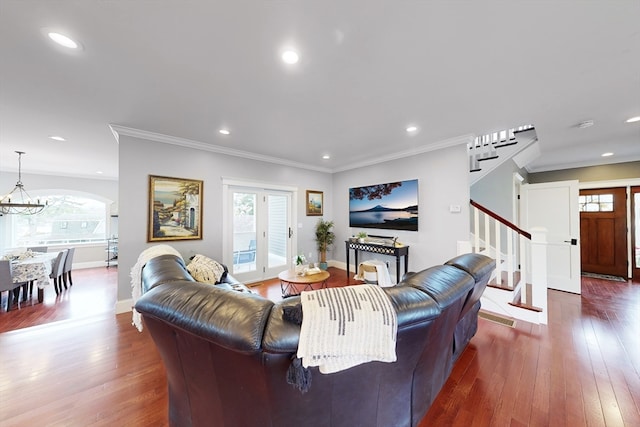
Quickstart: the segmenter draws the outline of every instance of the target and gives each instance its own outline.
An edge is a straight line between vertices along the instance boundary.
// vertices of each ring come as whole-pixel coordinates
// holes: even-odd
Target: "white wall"
[[[318,217],[306,217],[304,207],[305,191],[311,188],[325,193],[324,216],[330,218],[333,210],[331,197],[332,181],[331,174],[313,171],[171,145],[128,136],[121,136],[119,155],[119,268],[118,301],[131,299],[130,270],[143,250],[158,243],[147,243],[148,187],[149,175],[156,175],[203,180],[203,239],[170,242],[185,258],[197,253],[202,253],[216,259],[222,259],[223,230],[222,215],[222,178],[231,178],[298,187],[297,219],[302,228],[297,228],[298,251],[307,253],[311,250],[315,251],[314,234],[313,230]]]
[[[375,165],[337,173],[333,177],[333,209],[337,238],[331,258],[346,265],[345,240],[350,236],[362,230],[350,228],[348,220],[348,189],[352,187],[415,179],[419,179],[419,231],[415,232],[406,231],[365,229],[368,234],[397,236],[402,243],[409,245],[409,270],[417,271],[442,263],[456,255],[457,251],[457,240],[469,240],[469,175],[466,145],[461,145]],[[395,277],[394,257],[384,257],[391,262],[391,276]],[[462,210],[458,213],[451,213],[449,209],[450,205],[458,205]],[[365,259],[373,255],[363,253]],[[374,257],[383,259],[381,254]],[[353,265],[353,253],[350,260]]]
[[[476,202],[486,207],[506,219],[516,224],[519,223],[517,219],[513,217],[513,175],[517,172],[526,179],[528,175],[525,169],[520,169],[511,159],[506,161],[470,187],[471,198]]]

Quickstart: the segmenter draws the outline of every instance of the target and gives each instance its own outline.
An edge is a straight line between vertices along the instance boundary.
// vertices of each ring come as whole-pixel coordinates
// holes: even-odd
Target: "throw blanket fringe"
[[[147,248],[140,254],[136,263],[132,268],[130,274],[131,278],[132,296],[132,305],[134,306],[142,294],[142,270],[148,261],[158,256],[166,254],[172,254],[182,258],[181,254],[177,250],[170,246],[165,244],[161,244]],[[132,320],[132,324],[141,332],[143,328],[141,315],[132,307],[133,316]]]
[[[321,373],[327,374],[347,369],[360,364],[372,361],[393,362],[397,360],[395,351],[397,328],[397,317],[393,306],[383,289],[375,285],[361,285],[336,288],[323,289],[301,293],[301,298],[303,315],[297,357],[301,359],[303,367],[318,366]]]

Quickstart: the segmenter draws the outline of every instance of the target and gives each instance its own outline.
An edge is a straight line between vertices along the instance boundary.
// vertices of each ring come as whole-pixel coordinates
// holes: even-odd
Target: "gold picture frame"
[[[306,190],[306,216],[323,216],[323,191]]]
[[[163,241],[194,240],[202,239],[202,215],[203,181],[198,180],[149,175],[148,233],[148,242]]]

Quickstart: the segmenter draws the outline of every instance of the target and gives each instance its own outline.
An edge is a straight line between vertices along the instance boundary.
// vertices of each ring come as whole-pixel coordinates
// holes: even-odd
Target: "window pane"
[[[73,195],[44,195],[48,201],[48,206],[41,213],[34,215],[12,215],[11,220],[12,233],[10,245],[14,247],[20,247],[44,244],[57,244],[104,241],[106,237],[106,203],[97,200]]]
[[[604,202],[613,203],[613,194],[604,194],[600,195],[600,202]]]
[[[287,217],[288,209],[287,200],[287,196],[275,195],[268,195],[268,243],[268,268],[272,268],[280,266],[286,266],[288,262],[287,251],[288,236]]]
[[[257,195],[253,193],[233,192],[233,254],[234,256],[232,273],[238,273],[251,271],[255,271],[256,267],[256,211]]]

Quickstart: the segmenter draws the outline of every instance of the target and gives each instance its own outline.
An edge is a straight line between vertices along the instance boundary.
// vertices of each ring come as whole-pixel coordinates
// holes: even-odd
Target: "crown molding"
[[[237,157],[293,167],[327,173],[332,173],[331,169],[317,166],[317,165],[301,163],[274,157],[262,155],[250,152],[233,149],[216,145],[183,138],[166,135],[113,124],[108,125],[119,143],[121,135],[157,142],[188,148],[211,152]]]
[[[400,159],[438,150],[464,144],[469,144],[473,142],[476,136],[472,134],[467,134],[423,146],[408,150],[396,152],[390,155],[366,160],[359,162],[353,163],[347,166],[333,169],[333,172],[340,172],[378,164],[394,160]]]
[[[316,165],[296,162],[279,158],[223,147],[216,145],[178,137],[122,126],[110,123],[109,127],[119,144],[121,135],[178,146],[259,161],[327,173],[335,173],[364,167],[413,156],[454,146],[473,142],[475,135],[471,134],[456,137],[404,151],[400,151],[387,156],[369,159],[333,169],[322,167]]]
[[[602,166],[620,163],[624,163],[640,161],[640,156],[630,157],[622,159],[615,159],[618,161],[613,161],[610,157],[602,161],[594,160],[596,161],[591,161],[557,164],[544,166],[544,165],[538,167],[530,165],[525,167],[528,173],[552,172],[561,170],[582,168],[585,167]]]

